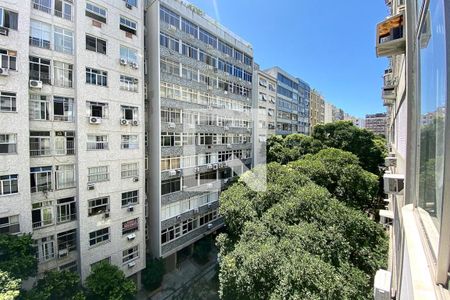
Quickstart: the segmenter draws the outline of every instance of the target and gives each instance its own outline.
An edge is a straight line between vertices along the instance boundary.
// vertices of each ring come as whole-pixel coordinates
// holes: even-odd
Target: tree
[[[12,278],[27,279],[28,277],[36,275],[37,271],[37,260],[31,235],[12,235],[0,234],[0,270],[8,272]]]
[[[20,288],[21,280],[12,278],[9,273],[4,271],[0,271],[0,300],[12,300],[14,299],[18,296],[20,292]]]
[[[87,289],[88,299],[124,300],[127,299],[132,299],[137,292],[135,283],[130,279],[126,278],[123,272],[116,266],[112,265],[107,262],[101,262],[94,266],[90,275],[86,278],[85,285]]]
[[[45,273],[43,278],[38,280],[34,287],[29,291],[23,293],[19,299],[30,300],[81,300],[85,299],[84,295],[81,288],[81,283],[79,277],[76,273],[69,271],[52,271]]]
[[[163,259],[159,258],[153,258],[147,255],[146,262],[146,268],[142,272],[142,277],[141,281],[145,289],[149,291],[152,291],[158,288],[162,283],[165,272],[165,268],[164,264]]]

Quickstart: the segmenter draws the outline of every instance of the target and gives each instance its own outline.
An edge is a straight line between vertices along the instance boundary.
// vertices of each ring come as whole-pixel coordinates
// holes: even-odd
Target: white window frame
[[[48,131],[30,131],[29,143],[30,147],[30,156],[34,157],[37,156],[48,156],[52,154],[51,151],[51,139],[50,132]],[[35,148],[34,145],[38,146],[38,149],[32,149],[31,144]]]
[[[139,144],[138,135],[121,135],[121,149],[139,149]]]
[[[56,61],[53,61],[54,71],[54,85],[60,87],[69,88],[73,88],[73,65],[68,63]]]
[[[121,45],[120,46],[120,58],[125,60],[129,63],[133,63],[137,64],[138,62],[138,51],[134,49]]]
[[[135,260],[139,259],[139,249],[138,245],[137,245],[125,250],[123,250],[122,255],[122,262],[125,264]]]
[[[52,189],[52,167],[50,166],[43,166],[41,167],[34,167],[30,168],[30,177],[33,176],[35,177],[35,181],[36,185],[33,189],[30,184],[31,193],[33,193],[41,191],[51,191]],[[46,175],[42,177],[38,177],[41,176],[38,174],[42,174]],[[45,184],[41,183],[41,181],[45,181]],[[46,180],[41,180],[44,179]]]
[[[55,166],[55,189],[58,190],[70,188],[74,188],[76,186],[76,182],[75,167],[73,164],[68,164],[66,165],[59,165]]]
[[[88,182],[91,183],[109,181],[110,179],[109,170],[109,166],[97,166],[95,167],[89,167],[88,170]]]
[[[4,195],[8,195],[17,194],[19,189],[18,186],[18,174],[10,174],[8,175],[0,175],[0,196]],[[5,187],[8,186],[8,189],[6,189],[10,192],[5,193]],[[13,188],[14,186],[17,187],[15,192],[13,192]],[[15,181],[15,185],[14,183]]]
[[[87,1],[86,3],[85,12],[90,12],[88,13],[95,15],[93,16],[88,16],[94,19],[103,23],[106,23],[107,17],[107,10],[104,8],[96,4],[94,4],[91,2]]]
[[[105,213],[110,211],[110,198],[108,197],[99,197],[101,198],[97,198],[88,200],[88,217],[97,215]],[[102,208],[100,207],[105,207],[105,209],[94,212],[93,213],[93,209]]]
[[[95,69],[90,67],[86,67],[86,84],[91,84],[93,85],[107,87],[108,85],[108,72],[103,70]],[[91,77],[94,76],[95,80]],[[90,77],[89,82],[88,81],[88,77],[89,79]]]
[[[96,150],[108,150],[109,148],[108,136],[106,135],[94,135],[88,134],[87,139],[87,150],[91,151]],[[100,141],[99,139],[100,137]]]
[[[135,177],[139,176],[139,164],[138,162],[135,162],[131,163],[127,163],[121,164],[121,177],[122,179],[127,178]]]
[[[74,46],[74,36],[73,31],[60,27],[54,26],[54,49],[55,51],[67,54],[73,54]]]
[[[139,203],[139,190],[131,190],[133,191],[122,192],[121,197],[121,204],[122,208],[125,207],[131,206]]]
[[[30,105],[29,110],[30,110],[29,117],[30,115],[30,120],[37,121],[48,121],[50,118],[50,103],[47,95],[31,94],[29,96],[30,101]],[[39,115],[40,116],[36,117],[38,113]]]
[[[0,91],[0,113],[3,112],[17,112],[17,94],[13,92]]]
[[[124,75],[120,75],[120,89],[122,90],[134,92],[138,92],[138,79],[130,76]]]
[[[0,224],[0,233],[13,234],[20,233],[20,228],[19,215],[11,215],[13,216],[9,216],[0,218],[1,219],[8,219],[7,223]],[[7,228],[7,230],[4,229]]]
[[[106,227],[89,233],[89,243],[90,247],[93,247],[102,244],[110,242],[110,228],[108,227]],[[106,236],[106,240],[105,238]]]
[[[46,49],[51,49],[52,45],[52,28],[51,24],[46,23],[32,19],[30,23],[30,45]]]
[[[5,154],[17,154],[17,134],[11,134],[13,133],[6,134],[0,133],[0,146],[2,145],[6,147],[8,150],[8,152],[0,152],[0,155]],[[11,151],[10,149],[11,147]]]
[[[120,17],[119,26],[122,26],[127,28],[131,31],[125,31],[131,33],[135,35],[137,34],[137,22],[130,19],[121,15]],[[123,30],[122,28],[121,30]],[[133,32],[134,30],[134,34]]]

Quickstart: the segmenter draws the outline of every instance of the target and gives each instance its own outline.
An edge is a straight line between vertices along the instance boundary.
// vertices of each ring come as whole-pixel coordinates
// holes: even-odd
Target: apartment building
[[[251,45],[223,27],[194,6],[184,1],[159,0],[149,2],[145,10],[146,22],[147,107],[146,113],[148,140],[147,156],[149,168],[147,190],[149,216],[148,221],[149,236],[148,249],[153,256],[164,258],[169,269],[175,267],[179,253],[190,254],[194,242],[209,234],[213,233],[223,226],[223,221],[218,212],[220,192],[233,178],[252,166],[253,126],[251,112],[255,105],[253,98],[253,51]]]
[[[277,104],[276,127],[276,134],[283,134],[298,133],[309,134],[310,124],[309,126],[310,94],[310,86],[305,82],[289,74],[277,66],[264,71],[276,79],[277,79],[277,96],[276,100]]]
[[[377,25],[376,44],[377,56],[389,58],[389,64],[386,68],[382,90],[382,98],[387,110],[387,135],[390,154],[386,161],[387,170],[384,176],[387,209],[380,212],[381,221],[386,227],[390,235],[390,258],[388,272],[380,270],[375,279],[375,299],[392,296],[396,299],[450,299],[448,288],[450,260],[450,185],[450,141],[449,137],[450,121],[447,113],[449,104],[449,67],[447,58],[449,57],[450,3],[444,0],[429,0],[417,1],[407,0],[405,1],[386,1],[390,14]]]
[[[375,114],[367,114],[365,118],[365,128],[375,134],[386,136],[386,113],[377,113]]]
[[[318,124],[324,124],[325,122],[325,101],[323,97],[317,90],[313,89],[312,89],[310,93],[310,132],[312,132],[313,127]]]
[[[68,269],[79,272],[83,281],[89,274],[94,263],[106,260],[122,269],[127,276],[132,276],[138,283],[139,271],[145,267],[145,252],[144,119],[143,2],[134,0],[103,1],[40,0],[21,1],[13,0],[0,2],[1,21],[0,36],[2,63],[0,74],[0,142],[0,179],[0,233],[32,233],[39,260],[39,272]]]

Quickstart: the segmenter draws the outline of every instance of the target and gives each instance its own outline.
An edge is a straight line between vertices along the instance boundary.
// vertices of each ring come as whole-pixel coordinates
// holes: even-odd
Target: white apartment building
[[[102,260],[106,260],[122,269],[127,276],[132,276],[139,282],[138,274],[145,266],[145,204],[144,117],[143,2],[137,0],[93,1],[76,0],[13,0],[0,2],[0,48],[2,59],[0,78],[1,103],[0,108],[0,232],[14,234],[32,232],[39,259],[39,271],[69,269],[80,273],[82,281],[88,276],[92,265]]]
[[[224,223],[218,213],[220,191],[235,176],[240,174],[252,165],[253,124],[249,114],[254,105],[253,96],[253,50],[249,44],[207,16],[199,9],[184,1],[157,0],[148,2],[145,12],[146,17],[147,101],[146,129],[148,133],[148,162],[149,166],[147,192],[149,204],[149,236],[148,249],[154,257],[164,257],[169,268],[175,267],[179,250],[189,252],[193,243],[201,238],[218,230]]]

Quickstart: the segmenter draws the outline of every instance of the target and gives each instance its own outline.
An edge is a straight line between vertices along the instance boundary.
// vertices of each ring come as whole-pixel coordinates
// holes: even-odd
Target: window
[[[55,134],[55,155],[74,155],[75,153],[75,132],[71,131],[56,131]]]
[[[209,212],[203,215],[199,218],[199,226],[201,226],[210,222],[216,219],[217,217],[217,211],[211,211],[213,212]]]
[[[17,153],[17,135],[15,134],[0,134],[0,154],[6,154]]]
[[[218,42],[218,49],[223,53],[231,57],[233,54],[233,48],[231,46],[224,42],[220,40]]]
[[[123,255],[122,253],[123,259],[123,263],[126,263],[139,258],[139,252],[138,245],[137,245],[133,247],[123,251]]]
[[[242,68],[241,68],[234,66],[233,72],[234,70],[233,74],[235,77],[242,78]]]
[[[102,229],[92,232],[89,233],[89,242],[90,246],[94,246],[94,245],[102,243],[109,242],[109,227]]]
[[[17,111],[16,102],[16,93],[6,92],[2,92],[4,91],[0,92],[0,112],[13,112]]]
[[[178,52],[179,52],[179,41],[176,39],[166,34],[161,32],[160,35],[160,45],[170,49],[171,50]]]
[[[176,146],[180,146],[182,145],[181,140],[181,135],[180,133],[168,132],[162,132],[161,135],[161,146],[164,147]]]
[[[30,94],[30,104],[29,108],[30,120],[49,120],[49,103],[47,99],[47,96],[44,95]]]
[[[67,29],[62,28],[54,26],[54,44],[55,42],[54,50],[60,52],[68,54],[73,54],[74,43],[73,36],[73,32]]]
[[[30,35],[29,39],[30,45],[42,48],[50,49],[51,43],[51,25],[49,24],[34,20],[31,20],[31,24]]]
[[[120,75],[120,89],[123,90],[135,92],[138,92],[138,80],[139,79],[124,75]]]
[[[162,181],[161,184],[161,195],[163,195],[173,193],[181,190],[181,179],[179,178],[175,178],[177,179],[173,179]]]
[[[122,207],[128,206],[130,205],[137,204],[139,201],[139,191],[137,190],[133,191],[131,191],[122,193],[121,197],[121,201]]]
[[[160,64],[161,72],[176,76],[180,76],[180,64],[177,62],[170,60],[166,58],[161,58]]]
[[[53,224],[53,206],[52,208],[53,202],[51,201],[43,201],[45,202],[41,202],[32,204],[32,227],[35,228],[39,228],[45,226],[47,226]]]
[[[29,58],[30,60],[29,64],[30,72],[29,76],[31,80],[35,80],[42,81],[43,84],[51,84],[50,67],[50,61],[51,60],[42,58],[30,56]]]
[[[14,51],[7,50],[3,49],[0,49],[1,67],[4,68],[11,70],[17,70],[17,56],[16,58],[17,53]]]
[[[110,208],[109,207],[109,197],[101,197],[103,198],[92,199],[88,201],[88,216],[92,216],[105,213],[105,212],[109,212]]]
[[[161,122],[170,122],[178,124],[182,123],[181,122],[181,111],[180,109],[172,108],[162,108],[161,111]]]
[[[179,28],[180,20],[180,16],[168,9],[163,6],[160,6],[160,20],[165,22],[176,27],[177,28]]]
[[[65,121],[72,122],[74,117],[74,115],[73,98],[54,96],[53,101],[53,111],[54,117],[52,118],[56,121]]]
[[[137,135],[122,135],[121,138],[121,149],[137,149],[139,148],[138,137]]]
[[[162,157],[161,160],[161,171],[167,170],[176,169],[180,168],[180,161],[181,161],[180,157]]]
[[[183,42],[182,43],[182,54],[191,58],[192,58],[196,60],[198,59],[198,49],[187,43]]]
[[[132,6],[137,7],[137,0],[124,0],[126,3],[127,4]]]
[[[57,202],[57,223],[62,223],[71,221],[76,220],[76,205],[75,198],[73,197],[68,197],[70,198],[58,199]]]
[[[46,131],[31,131],[30,134],[30,156],[44,156],[51,155],[51,151],[50,132]]]
[[[137,107],[129,106],[121,106],[122,116],[122,118],[130,121],[137,120],[138,118],[138,109]]]
[[[107,150],[108,148],[108,139],[107,135],[88,135],[87,142],[87,150]]]
[[[33,0],[33,8],[36,9],[37,9],[46,13],[51,13],[51,0]]]
[[[109,167],[107,166],[99,166],[97,167],[92,167],[88,168],[88,181],[89,183],[98,182],[109,181]]]
[[[3,27],[15,30],[17,30],[18,26],[18,15],[17,13],[0,7],[0,26]]]
[[[164,244],[181,236],[181,224],[176,224],[174,225],[162,230],[161,233],[161,244]]]
[[[52,188],[52,167],[50,166],[46,166],[44,167],[34,167],[30,168],[30,179],[31,193],[36,193],[34,192],[42,191],[46,192],[51,190]]]
[[[187,20],[183,18],[181,20],[181,27],[182,31],[191,35],[196,38],[198,38],[198,26]]]
[[[246,54],[244,54],[244,64],[251,66],[252,65],[252,61],[253,59],[249,56]]]
[[[54,68],[54,85],[60,87],[68,88],[72,88],[73,86],[73,65],[67,63],[55,61],[53,62]]]
[[[199,30],[199,39],[207,44],[211,45],[212,47],[217,48],[217,38],[203,29],[201,27]]]
[[[45,237],[35,240],[35,245],[37,249],[38,258],[40,262],[44,262],[54,258],[55,257],[54,238],[53,236],[47,236],[49,237]]]
[[[0,234],[13,234],[18,233],[20,232],[19,215],[16,215],[12,216],[4,217],[0,218]]]
[[[88,35],[86,35],[86,49],[92,51],[97,52],[102,54],[106,54],[106,40],[104,40]]]
[[[96,117],[104,119],[108,117],[108,105],[107,103],[95,102],[88,101],[87,104],[87,112],[89,117]]]
[[[245,81],[252,82],[252,74],[246,71],[244,71],[243,74],[243,78]]]
[[[123,235],[128,234],[133,232],[138,231],[139,225],[139,219],[137,218],[124,222],[122,222],[122,233]]]
[[[55,16],[63,18],[67,20],[72,20],[72,11],[73,9],[72,4],[72,0],[55,0],[54,10],[54,14]]]
[[[106,23],[107,14],[106,9],[89,2],[86,2],[86,6],[85,15],[91,18],[101,22],[104,23]]]
[[[121,178],[126,178],[135,177],[139,175],[138,164],[139,163],[124,163],[126,164],[121,164]]]
[[[86,83],[101,86],[107,86],[107,71],[104,71],[86,67]]]
[[[78,271],[77,261],[73,261],[68,263],[62,264],[60,265],[58,269],[60,271],[67,271],[77,273]]]
[[[136,35],[137,29],[137,23],[134,21],[122,16],[120,16],[120,24],[119,28],[124,31],[132,34]]]
[[[66,249],[68,253],[69,252],[76,250],[77,246],[76,237],[76,229],[72,229],[67,231],[61,232],[57,234],[57,245],[60,257],[61,255],[61,251]]]
[[[4,175],[0,176],[0,195],[5,195],[14,194],[18,193],[18,176],[17,174],[13,174],[11,175]]]
[[[188,67],[184,65],[182,67],[182,77],[188,80],[197,81],[198,81],[198,71],[195,69]]]
[[[199,60],[211,66],[216,67],[217,67],[217,59],[214,57],[201,50],[199,50]]]
[[[120,48],[120,58],[125,60],[129,63],[133,63],[137,64],[138,62],[138,55],[137,50],[132,49],[121,45]]]
[[[55,186],[56,190],[75,187],[75,170],[74,165],[60,165],[55,167]]]

